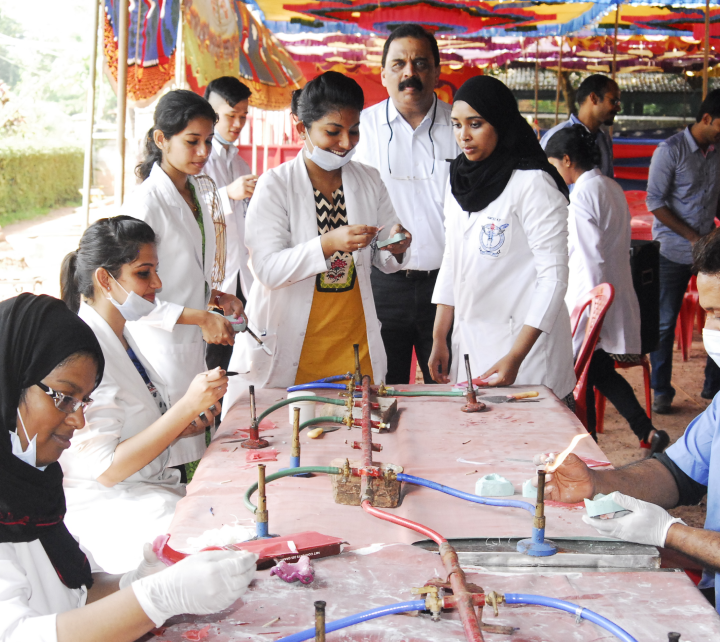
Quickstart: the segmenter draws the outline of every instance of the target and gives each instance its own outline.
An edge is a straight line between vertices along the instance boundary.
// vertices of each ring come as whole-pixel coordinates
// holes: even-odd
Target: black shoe
[[[701,398],[708,400],[712,400],[714,398],[718,391],[716,390],[709,390],[704,388],[700,394]]]
[[[655,454],[664,452],[671,442],[669,436],[664,430],[656,430],[655,433],[650,441],[650,448],[649,457],[651,457]]]
[[[656,394],[653,403],[652,407],[652,411],[658,414],[670,414],[671,410],[672,397],[667,394]]]

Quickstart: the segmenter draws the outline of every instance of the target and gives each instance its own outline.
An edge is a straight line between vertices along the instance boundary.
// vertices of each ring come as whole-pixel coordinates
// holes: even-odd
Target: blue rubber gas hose
[[[331,389],[346,390],[348,389],[346,384],[327,383],[315,382],[310,383],[295,385],[287,388],[287,392],[292,392],[305,390],[318,389]]]
[[[543,606],[554,608],[570,613],[594,623],[611,633],[624,642],[638,642],[637,639],[616,624],[592,611],[566,601],[554,598],[539,595],[506,593],[504,597],[507,604],[525,604]]]
[[[445,486],[432,481],[402,473],[397,474],[397,481],[409,483],[426,487],[469,501],[480,504],[484,504],[494,506],[520,508],[526,510],[534,515],[535,511],[535,505],[525,501],[485,497],[476,495]]]
[[[331,622],[326,622],[326,634],[373,619],[387,615],[426,609],[424,600],[416,600],[375,608]],[[315,638],[315,629],[314,627],[280,639],[275,642],[301,642]]]
[[[353,378],[353,376],[350,372],[345,374],[332,376],[316,380],[308,383],[326,383],[347,380]]]

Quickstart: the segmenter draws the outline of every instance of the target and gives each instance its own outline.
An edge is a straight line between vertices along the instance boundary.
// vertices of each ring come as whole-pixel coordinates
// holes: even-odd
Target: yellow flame
[[[589,433],[585,433],[580,435],[576,435],[572,440],[567,448],[555,457],[555,459],[553,463],[546,467],[546,472],[552,472],[558,468],[562,464],[566,458],[572,451],[579,441],[584,438],[589,436]]]

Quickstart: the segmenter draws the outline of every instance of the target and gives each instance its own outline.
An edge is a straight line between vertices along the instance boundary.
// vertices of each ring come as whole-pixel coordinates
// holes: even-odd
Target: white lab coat
[[[157,296],[162,303],[154,314],[126,326],[143,355],[162,376],[167,384],[168,406],[176,403],[185,393],[194,377],[207,369],[205,361],[205,346],[200,328],[193,325],[175,325],[184,307],[205,311],[209,300],[216,249],[214,225],[209,208],[203,200],[201,191],[193,177],[189,177],[195,188],[202,211],[205,231],[205,252],[203,264],[201,231],[192,212],[172,182],[159,165],[155,163],[150,175],[131,195],[123,205],[121,212],[145,221],[152,227],[158,238],[159,274],[164,284]],[[174,466],[199,459],[205,451],[205,435],[180,440],[173,446],[169,465]]]
[[[570,311],[587,296],[590,290],[602,283],[611,283],[615,289],[615,297],[604,319],[597,348],[612,354],[639,354],[641,350],[639,305],[633,285],[630,262],[631,228],[631,218],[623,190],[614,180],[603,175],[599,169],[595,168],[582,174],[576,182],[571,197],[569,212],[569,256],[570,276],[566,299],[567,306]],[[573,340],[574,353],[578,352],[584,337],[587,314],[585,314]]]
[[[482,211],[469,214],[463,211],[448,188],[445,211],[446,231],[446,248],[433,295],[433,303],[454,306],[454,329],[452,343],[453,364],[449,375],[453,381],[466,378],[464,372],[458,373],[463,354],[469,354],[473,376],[480,375],[507,354],[525,324],[543,332],[519,369],[516,384],[547,385],[561,399],[571,392],[575,384],[569,317],[564,302],[568,279],[567,232],[567,201],[548,174],[540,170],[515,170],[503,193]]]
[[[246,217],[246,241],[250,254],[250,262],[255,278],[246,307],[251,329],[261,336],[273,353],[273,357],[267,356],[247,334],[238,335],[229,368],[245,375],[231,378],[224,408],[228,409],[250,383],[263,387],[288,387],[294,383],[312,303],[316,275],[329,269],[329,263],[324,257],[318,232],[314,191],[301,153],[294,159],[268,171],[260,177]],[[386,188],[376,169],[350,161],[341,172],[349,225],[362,224],[385,227],[380,233],[380,240],[386,239],[398,221]],[[371,265],[389,274],[403,267],[390,252],[367,247],[353,253],[365,316],[370,356],[375,380],[382,381],[388,368],[374,304],[370,280]],[[408,260],[411,249],[404,254],[404,261]]]
[[[84,606],[87,599],[87,590],[84,586],[78,589],[70,589],[61,582],[40,541],[36,540],[30,542],[10,543],[0,543],[0,642],[57,642],[56,615]],[[88,554],[92,572],[102,572],[90,555]]]
[[[71,533],[80,539],[101,566],[109,573],[122,573],[137,567],[142,560],[143,545],[168,531],[177,503],[185,494],[185,487],[181,484],[179,471],[166,467],[170,456],[170,448],[127,479],[109,488],[96,481],[111,465],[118,444],[142,432],[162,416],[157,404],[118,338],[107,323],[92,307],[83,303],[78,314],[93,330],[102,348],[106,364],[102,382],[92,394],[94,402],[85,414],[86,426],[74,434],[71,447],[63,453],[59,461],[63,469],[67,511],[65,522]],[[125,337],[163,398],[167,396],[167,387],[126,331]]]
[[[227,193],[227,186],[239,177],[251,174],[249,166],[239,155],[237,147],[231,145],[227,150],[217,139],[213,139],[213,150],[204,169],[205,173],[217,183],[226,223],[226,254],[225,277],[220,289],[235,295],[238,276],[243,294],[247,299],[253,279],[248,263],[249,254],[245,245],[245,218],[248,206],[246,200],[232,200]]]

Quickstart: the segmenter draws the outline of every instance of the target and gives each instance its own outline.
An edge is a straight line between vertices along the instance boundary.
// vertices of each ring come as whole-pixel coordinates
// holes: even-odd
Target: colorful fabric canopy
[[[251,106],[271,110],[284,109],[290,105],[292,90],[304,86],[304,76],[282,45],[268,29],[252,15],[245,4],[239,0],[186,0],[183,7],[184,24],[183,30],[188,82],[195,91],[202,93],[206,85],[213,79],[223,75],[238,76],[253,91],[250,101]]]
[[[572,33],[592,23],[607,12],[609,5],[605,2],[552,2],[516,1],[512,2],[465,0],[395,0],[383,2],[363,0],[337,0],[329,2],[317,0],[252,0],[264,14],[264,22],[274,33],[325,32],[341,32],[347,34],[388,34],[396,24],[407,22],[419,23],[436,34],[489,37],[528,32],[538,35]]]
[[[174,78],[175,68],[175,55],[181,0],[138,0],[130,4],[128,39],[128,78],[127,87],[128,99],[140,104],[149,103]],[[105,0],[104,52],[113,83],[117,83],[118,17],[118,0]]]

